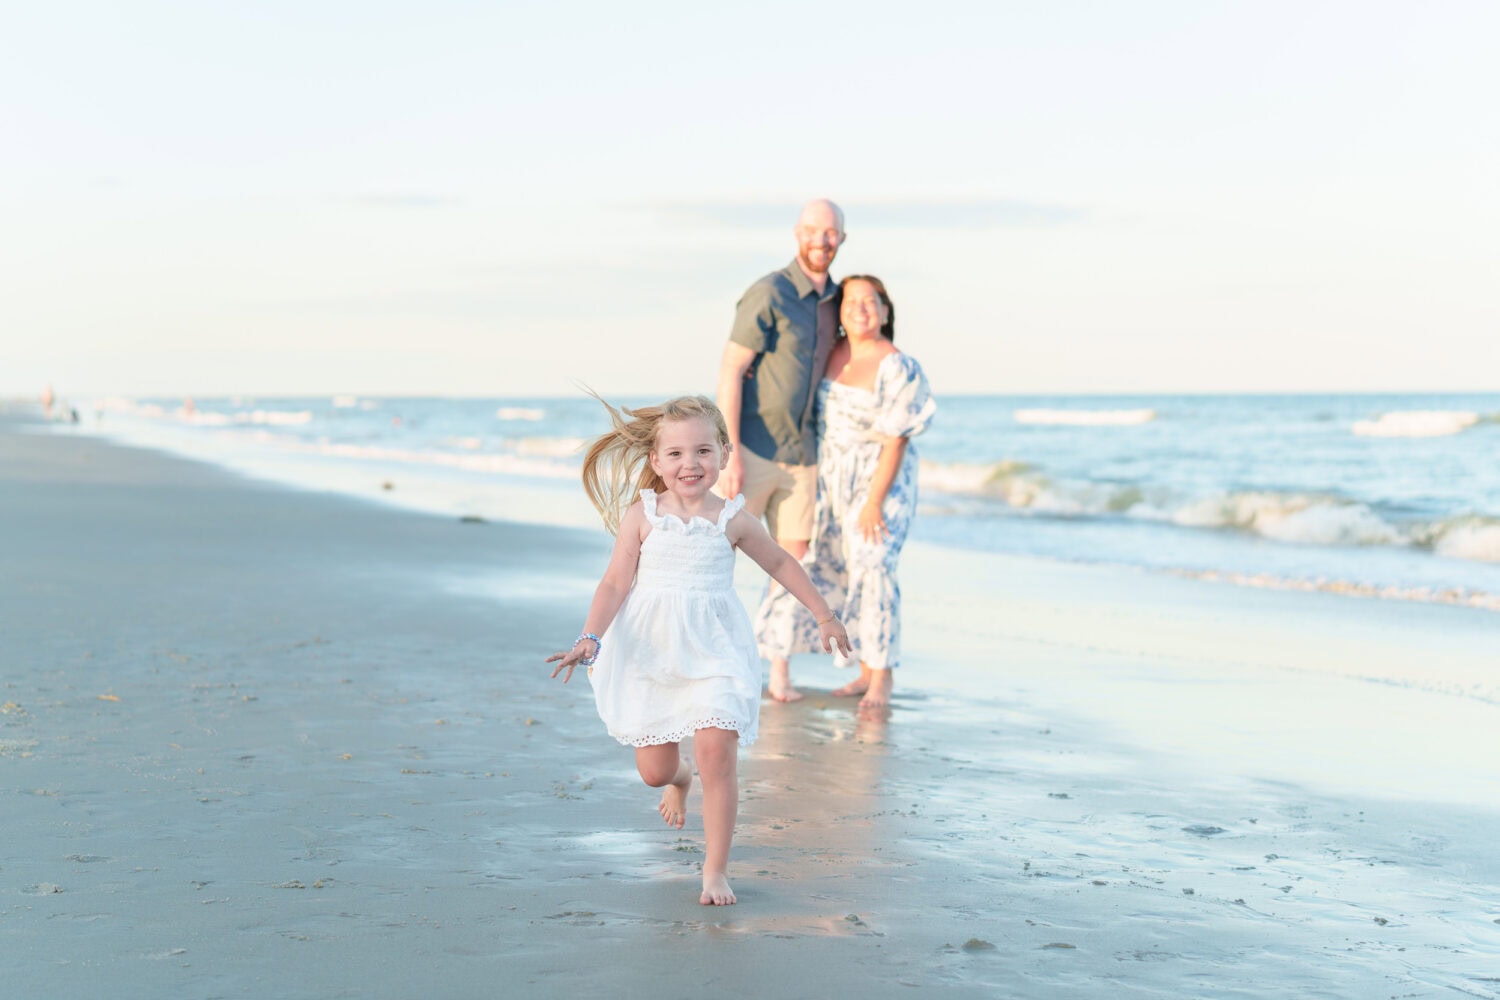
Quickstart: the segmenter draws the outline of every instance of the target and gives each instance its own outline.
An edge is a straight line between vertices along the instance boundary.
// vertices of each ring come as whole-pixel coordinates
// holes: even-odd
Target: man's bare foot
[[[848,697],[865,694],[870,686],[872,671],[861,662],[859,678],[835,690],[831,694],[836,697]]]
[[[772,660],[767,690],[774,700],[785,703],[795,702],[802,699],[803,695],[794,688],[790,679],[789,670],[789,662],[782,660]]]
[[[721,906],[735,904],[738,900],[729,885],[725,873],[713,873],[705,872],[702,881],[703,888],[700,897],[700,904]]]
[[[686,778],[681,784],[673,783],[664,786],[658,810],[667,825],[680,829],[684,827],[687,813],[686,804],[692,778],[690,769],[684,769],[688,771]]]
[[[889,669],[871,670],[868,686],[859,704],[860,709],[871,709],[884,708],[889,706],[893,682],[892,671]]]

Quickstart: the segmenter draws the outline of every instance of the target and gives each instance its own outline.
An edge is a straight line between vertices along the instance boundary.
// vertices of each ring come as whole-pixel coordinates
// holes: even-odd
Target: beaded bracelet
[[[586,639],[591,640],[595,643],[595,649],[593,655],[589,656],[578,661],[582,665],[586,667],[592,666],[596,661],[599,654],[602,649],[602,642],[597,635],[590,633],[583,633],[578,636],[574,644],[575,648],[580,643]]]

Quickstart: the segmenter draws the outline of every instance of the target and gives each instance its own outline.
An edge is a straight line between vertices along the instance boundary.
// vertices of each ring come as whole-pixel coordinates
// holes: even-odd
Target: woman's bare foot
[[[702,882],[703,888],[700,897],[700,904],[721,906],[735,904],[738,900],[729,885],[725,873],[720,872],[714,873],[704,872]]]
[[[869,709],[884,708],[889,706],[893,682],[892,671],[889,669],[871,670],[868,686],[859,704],[860,709]]]
[[[785,660],[772,660],[768,685],[768,692],[774,700],[785,703],[795,702],[804,696],[793,687],[789,673],[789,662]]]
[[[833,691],[831,696],[840,697],[849,697],[866,694],[871,682],[871,670],[861,662],[859,678]]]
[[[658,810],[667,825],[680,829],[684,827],[687,813],[686,804],[688,793],[691,787],[692,773],[690,768],[684,768],[686,776],[682,783],[670,783],[664,786]]]

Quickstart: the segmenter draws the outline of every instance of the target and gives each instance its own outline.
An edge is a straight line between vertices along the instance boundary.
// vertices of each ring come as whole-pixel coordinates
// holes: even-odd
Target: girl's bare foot
[[[793,687],[789,674],[789,662],[784,660],[772,660],[771,665],[770,676],[768,684],[768,692],[774,700],[785,703],[795,702],[804,696]]]
[[[667,825],[680,829],[684,827],[687,813],[686,806],[687,797],[691,786],[692,774],[691,769],[685,767],[686,775],[682,783],[670,783],[664,786],[658,810]]]
[[[872,671],[861,662],[859,678],[833,691],[831,696],[840,697],[848,697],[865,694],[870,687]]]
[[[721,906],[735,904],[738,900],[729,885],[725,873],[720,872],[714,873],[705,872],[702,881],[703,888],[700,897],[700,904]]]
[[[871,670],[868,686],[859,704],[860,709],[884,708],[888,706],[893,685],[892,671],[889,669]]]

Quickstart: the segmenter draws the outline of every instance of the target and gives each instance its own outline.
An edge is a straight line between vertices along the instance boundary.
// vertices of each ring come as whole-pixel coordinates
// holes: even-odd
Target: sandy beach
[[[457,520],[257,482],[208,465],[0,420],[0,770],[7,834],[0,856],[0,956],[13,997],[914,997],[1500,997],[1500,615],[1485,610],[1273,591],[913,545],[903,563],[907,652],[889,720],[864,720],[826,692],[845,678],[825,664],[795,663],[805,701],[762,708],[760,741],[741,756],[742,808],[731,871],[739,906],[697,905],[701,826],[665,829],[627,751],[603,734],[586,684],[550,682],[541,658],[574,635],[609,549],[603,531]],[[741,559],[746,597],[759,583]]]

